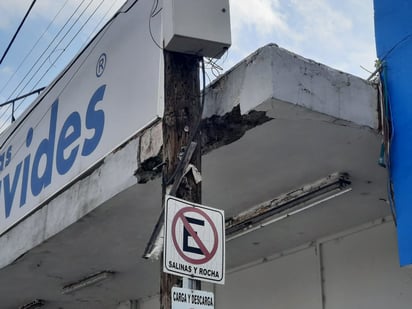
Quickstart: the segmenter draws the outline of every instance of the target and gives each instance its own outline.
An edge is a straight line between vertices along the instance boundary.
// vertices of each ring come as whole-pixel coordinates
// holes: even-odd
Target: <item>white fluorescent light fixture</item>
[[[347,173],[334,173],[313,183],[301,187],[258,205],[238,215],[226,220],[226,241],[230,241],[274,223],[290,217],[351,191],[349,176]]]
[[[297,214],[351,191],[349,174],[345,173],[336,172],[312,183],[303,186],[297,189],[281,195],[271,200],[258,205],[236,216],[226,220],[226,241],[232,240],[276,222]],[[163,210],[157,222],[157,223],[145,250],[143,257],[147,259],[156,260],[160,258],[163,248],[163,244],[164,238],[163,234],[164,218]]]
[[[77,291],[77,290],[85,288],[98,283],[105,280],[113,277],[115,273],[112,271],[101,271],[101,272],[93,274],[87,277],[76,282],[71,283],[67,285],[62,288],[62,293],[64,294],[68,294]]]
[[[43,307],[45,305],[45,301],[40,299],[37,299],[33,301],[24,305],[19,307],[19,309],[34,309]]]

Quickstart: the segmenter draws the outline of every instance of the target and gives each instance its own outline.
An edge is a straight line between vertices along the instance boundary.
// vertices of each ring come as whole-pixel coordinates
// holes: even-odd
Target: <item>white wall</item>
[[[216,309],[276,308],[287,309],[310,308],[339,309],[362,309],[366,308],[381,309],[409,309],[412,305],[412,269],[401,269],[398,265],[396,235],[396,231],[392,221],[384,220],[380,222],[375,222],[317,242],[305,248],[271,258],[259,263],[243,267],[236,270],[228,271],[225,286],[215,286]],[[154,303],[149,301],[148,306],[142,304],[142,308],[147,309],[155,308]]]
[[[412,269],[400,268],[397,252],[397,244],[395,226],[390,222],[373,228],[324,243],[322,247],[322,255],[324,268],[325,308],[330,309],[364,308],[383,309],[404,309],[412,307]]]
[[[227,280],[225,285],[216,289],[216,308],[235,308],[240,309],[261,308],[297,308],[314,309],[321,308],[321,291],[319,286],[318,259],[316,255],[315,248],[311,248],[268,262],[227,275]]]
[[[253,109],[259,104],[272,98],[278,100],[298,105],[315,111],[360,125],[378,129],[377,92],[375,87],[361,78],[335,70],[329,67],[305,58],[281,48],[274,44],[270,44],[261,48],[249,56],[215,81],[207,88],[205,100],[206,100],[203,116],[221,115],[232,110],[234,106],[240,105],[242,115]]]

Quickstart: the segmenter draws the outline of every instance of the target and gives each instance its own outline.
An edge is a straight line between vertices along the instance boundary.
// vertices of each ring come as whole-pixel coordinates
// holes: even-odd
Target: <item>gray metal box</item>
[[[229,9],[229,0],[163,0],[163,24],[164,46],[166,50],[215,58],[220,58],[231,45],[230,14]]]

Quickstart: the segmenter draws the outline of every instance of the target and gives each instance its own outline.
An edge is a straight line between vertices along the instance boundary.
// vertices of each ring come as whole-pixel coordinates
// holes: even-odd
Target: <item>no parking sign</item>
[[[224,266],[225,246],[224,211],[189,202],[170,196],[166,196],[165,205],[165,234],[163,268],[164,272],[210,282],[224,284],[225,272]]]

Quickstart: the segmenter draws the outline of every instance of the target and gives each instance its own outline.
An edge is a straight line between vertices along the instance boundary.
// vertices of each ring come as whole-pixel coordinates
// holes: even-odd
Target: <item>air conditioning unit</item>
[[[230,15],[229,6],[229,0],[164,0],[162,13],[163,17],[163,24],[164,46],[165,50],[214,58],[220,58],[231,45]]]

